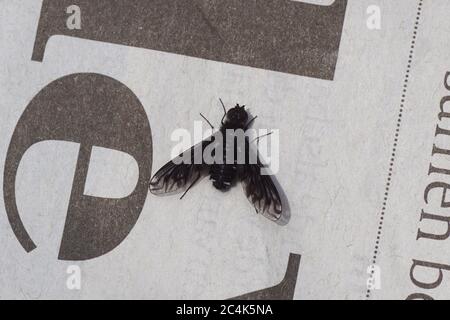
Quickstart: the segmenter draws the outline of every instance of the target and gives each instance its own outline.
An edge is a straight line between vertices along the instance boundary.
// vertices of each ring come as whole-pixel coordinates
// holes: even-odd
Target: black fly
[[[261,174],[261,169],[265,168],[260,161],[256,150],[251,149],[249,139],[245,137],[244,146],[234,145],[234,150],[229,150],[229,145],[226,141],[227,130],[239,130],[247,131],[256,118],[249,120],[249,115],[243,106],[237,105],[228,112],[220,99],[225,112],[219,131],[211,137],[194,146],[180,155],[179,159],[175,158],[162,167],[153,177],[150,182],[150,192],[156,195],[169,194],[184,190],[185,192],[182,197],[203,177],[209,174],[215,188],[222,191],[228,191],[236,180],[241,181],[246,195],[249,200],[254,206],[257,212],[274,221],[279,220],[282,214],[282,202],[278,191],[270,176]],[[196,154],[200,153],[202,155],[206,148],[216,140],[217,133],[224,137],[221,144],[223,161],[208,164],[201,155],[201,161],[195,161]],[[230,151],[234,151],[231,163],[225,160],[226,156]],[[239,154],[245,157],[244,164],[238,161]],[[248,161],[255,155],[256,162]],[[205,117],[201,115],[209,124],[213,128],[211,124]],[[190,161],[178,161],[181,159],[187,159]]]

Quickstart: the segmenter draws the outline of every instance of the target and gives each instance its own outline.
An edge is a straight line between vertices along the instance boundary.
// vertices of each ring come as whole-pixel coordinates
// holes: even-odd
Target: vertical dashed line
[[[423,0],[419,0],[413,34],[409,54],[406,72],[402,89],[401,99],[398,117],[397,118],[394,140],[389,166],[387,181],[385,186],[385,190],[380,217],[372,260],[372,264],[376,265],[378,256],[380,251],[380,242],[385,219],[385,215],[391,187],[395,162],[399,140],[403,116],[408,89],[409,82],[415,50],[418,31],[422,12]],[[371,295],[371,289],[368,287],[366,294],[366,298],[369,299]],[[374,268],[371,272],[371,277],[374,277]]]

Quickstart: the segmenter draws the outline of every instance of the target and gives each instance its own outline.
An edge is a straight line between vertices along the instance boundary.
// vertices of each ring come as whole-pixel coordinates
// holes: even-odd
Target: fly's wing
[[[151,193],[157,195],[163,195],[181,192],[197,180],[206,175],[208,166],[204,163],[203,156],[203,151],[211,142],[211,140],[206,139],[178,156],[178,157],[170,161],[159,170],[151,179],[149,188]],[[198,158],[199,163],[195,163]]]
[[[255,207],[256,211],[272,221],[277,221],[281,218],[282,212],[282,202],[278,191],[270,175],[261,175],[261,169],[264,167],[259,158],[256,150],[250,147],[247,140],[245,149],[246,155],[246,164],[240,165],[239,175],[245,194],[249,200]],[[251,164],[250,159],[256,159],[257,164]],[[256,153],[256,155],[249,156],[253,153]]]

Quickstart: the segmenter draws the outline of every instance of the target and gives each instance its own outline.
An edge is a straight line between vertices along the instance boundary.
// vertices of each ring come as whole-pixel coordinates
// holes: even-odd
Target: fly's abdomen
[[[233,181],[236,176],[236,165],[225,165],[227,164],[219,165],[211,165],[210,173],[210,177],[213,182],[213,186],[217,189],[222,191],[226,191],[230,189]]]

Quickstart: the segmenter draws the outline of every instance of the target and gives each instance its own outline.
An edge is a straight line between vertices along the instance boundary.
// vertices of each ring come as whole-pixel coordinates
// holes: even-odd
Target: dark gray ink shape
[[[44,0],[41,13],[32,59],[36,61],[43,61],[46,44],[53,35],[61,35],[144,48],[228,63],[330,80],[334,78],[347,4],[347,0],[337,0],[329,6],[317,5],[287,0],[264,0],[259,1],[237,0],[90,0]],[[81,30],[71,30],[66,27],[66,22],[70,15],[66,13],[66,8],[75,3],[81,10]]]
[[[19,120],[12,137],[7,154],[4,173],[4,200],[9,221],[18,240],[28,253],[37,247],[25,229],[17,209],[15,191],[16,174],[23,155],[34,144],[47,140],[68,141],[80,144],[80,148],[67,216],[58,259],[76,261],[95,258],[111,251],[122,242],[132,229],[137,221],[147,196],[152,164],[152,147],[151,130],[146,113],[138,99],[126,86],[111,78],[97,74],[74,74],[59,79],[49,84],[34,97]],[[136,160],[139,170],[139,178],[135,189],[128,197],[121,199],[98,198],[84,195],[84,191],[91,151],[94,146],[116,150],[127,153]]]
[[[296,254],[290,254],[289,260],[286,273],[284,279],[276,286],[261,290],[246,294],[230,299],[231,300],[293,300],[297,281],[299,268],[301,259],[301,256]]]

